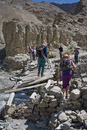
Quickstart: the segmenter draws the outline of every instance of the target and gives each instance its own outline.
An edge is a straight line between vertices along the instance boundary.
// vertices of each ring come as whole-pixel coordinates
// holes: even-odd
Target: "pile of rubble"
[[[49,79],[45,86],[40,87],[36,88],[30,96],[29,98],[29,102],[25,103],[22,103],[18,105],[13,104],[12,106],[6,109],[4,117],[5,119],[9,117],[15,118],[18,119],[27,119],[30,121],[35,122],[36,126],[37,127],[44,130],[71,130],[78,129],[76,130],[82,129],[86,130],[87,128],[87,78],[86,67],[84,67],[81,71],[86,73],[81,73],[78,74],[78,68],[79,70],[80,68],[79,73],[81,65],[83,58],[81,58],[81,63],[79,63],[77,67],[77,71],[74,76],[72,80],[71,79],[70,91],[67,99],[65,101],[63,98],[62,88],[62,84],[57,85],[57,82],[53,80]],[[87,60],[86,59],[84,65],[86,65],[87,64]]]
[[[47,84],[49,84],[50,81],[51,83],[52,84],[48,87],[43,87],[36,89],[35,90],[31,95],[28,103],[24,103],[17,105],[19,106],[13,105],[8,109],[7,114],[5,117],[10,116],[14,118],[18,118],[20,119],[27,118],[28,120],[36,122],[36,126],[41,128],[45,128],[50,127],[50,129],[55,128],[55,130],[59,130],[59,125],[61,129],[65,130],[65,126],[67,130],[71,128],[69,127],[78,128],[82,127],[87,128],[87,111],[86,113],[87,105],[87,87],[83,86],[80,86],[78,85],[82,83],[78,80],[74,79],[71,83],[71,86],[74,88],[70,93],[69,99],[68,99],[64,101],[62,91],[60,87],[56,85],[56,82],[54,81],[49,80]]]
[[[86,72],[87,70],[87,55],[80,57],[79,60],[79,65],[78,63],[77,71],[78,77],[82,74]],[[85,74],[85,76],[86,76],[86,75]]]

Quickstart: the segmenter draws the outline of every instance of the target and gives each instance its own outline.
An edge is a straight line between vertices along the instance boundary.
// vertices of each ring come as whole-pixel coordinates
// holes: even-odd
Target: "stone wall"
[[[51,128],[56,128],[55,130],[61,125],[62,125],[68,121],[67,127],[70,127],[67,129],[64,128],[63,130],[70,130],[68,129],[72,126],[74,129],[77,128],[77,124],[79,129],[80,129],[82,125],[85,128],[87,128],[86,124],[83,123],[86,121],[87,121],[87,111],[86,113],[87,107],[87,86],[80,86],[82,88],[79,88],[79,81],[76,78],[72,83],[72,87],[76,85],[76,88],[72,88],[74,89],[70,91],[70,98],[65,101],[63,101],[63,96],[61,88],[59,86],[55,85],[55,82],[52,82],[52,83],[48,88],[44,87],[41,88],[41,87],[33,92],[29,98],[29,102],[27,103],[22,103],[17,106],[13,105],[9,108],[6,112],[5,118],[11,117],[19,119],[21,118],[21,119],[25,118],[36,123],[36,125],[38,128],[42,128],[46,129],[50,128],[49,130],[53,129]]]

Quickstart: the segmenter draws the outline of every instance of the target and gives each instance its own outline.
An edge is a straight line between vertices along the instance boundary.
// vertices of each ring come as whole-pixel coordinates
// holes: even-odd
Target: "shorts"
[[[69,86],[69,83],[71,79],[73,74],[71,70],[70,72],[66,72],[62,74],[63,85],[63,89],[66,89],[67,86]]]

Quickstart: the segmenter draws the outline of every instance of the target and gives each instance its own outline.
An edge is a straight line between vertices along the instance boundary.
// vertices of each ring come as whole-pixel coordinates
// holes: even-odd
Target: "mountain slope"
[[[52,25],[55,18],[55,14],[56,16],[59,12],[63,12],[62,10],[49,3],[45,2],[43,2],[37,3],[31,0],[0,0],[0,41],[2,41],[3,37],[2,31],[1,31],[2,29],[2,25],[4,21],[12,21],[10,20],[21,21],[32,22],[37,24],[38,23],[47,25],[49,25],[47,24]]]
[[[80,14],[84,16],[87,16],[87,0],[80,0],[80,1],[77,6],[75,10],[74,14]]]
[[[14,20],[21,21],[27,21],[27,22],[31,21],[35,21],[35,23],[41,23],[36,17],[36,16],[31,13],[28,12],[21,7],[23,6],[13,5],[12,4],[5,2],[0,2],[0,20],[2,24],[4,21]]]
[[[76,7],[78,3],[77,1],[77,3],[67,4],[62,4],[50,3],[56,6],[62,10],[66,12],[70,12],[71,9],[72,11],[75,7],[76,9]]]
[[[4,21],[6,21],[14,19],[20,21],[31,21],[37,23],[41,23],[45,24],[52,23],[54,19],[56,14],[59,12],[61,12],[61,10],[57,7],[56,7],[53,5],[49,3],[45,2],[38,3],[34,2],[31,0],[0,0],[0,19],[1,23]]]

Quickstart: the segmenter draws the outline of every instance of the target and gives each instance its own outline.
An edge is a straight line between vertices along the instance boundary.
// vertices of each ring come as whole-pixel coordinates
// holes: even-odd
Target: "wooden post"
[[[13,98],[14,100],[15,93],[13,91],[10,95],[9,99],[6,105],[7,106],[9,106],[9,108],[12,104]]]

